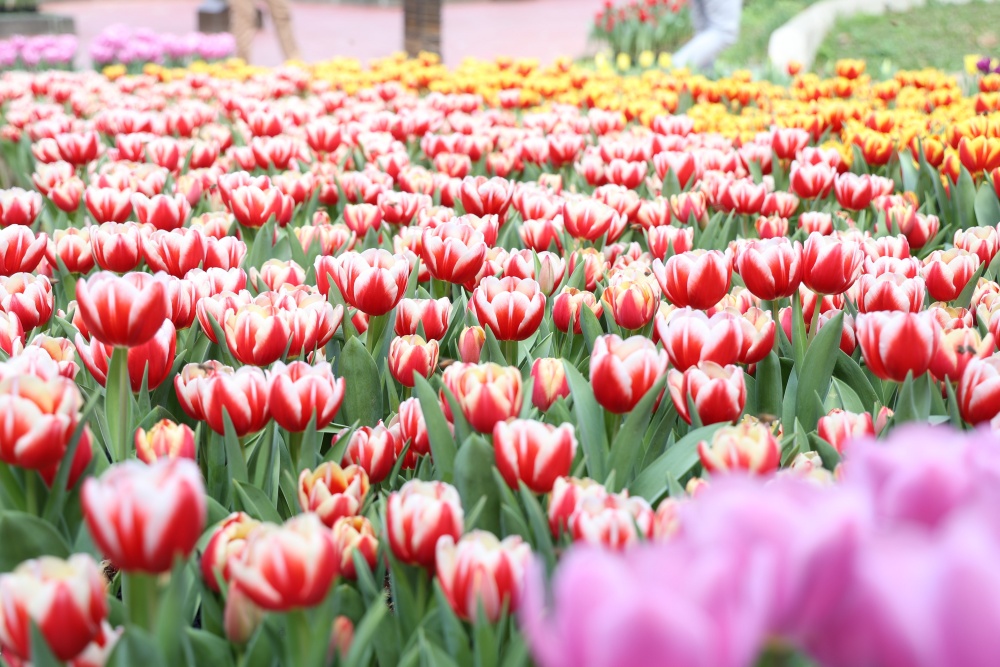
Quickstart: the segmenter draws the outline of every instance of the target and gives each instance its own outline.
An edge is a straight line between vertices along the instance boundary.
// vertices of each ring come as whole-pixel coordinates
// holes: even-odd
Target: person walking
[[[695,69],[706,69],[711,67],[720,53],[738,40],[742,8],[742,0],[690,0],[689,5],[695,36],[675,53],[672,60],[675,67],[689,67]]]
[[[257,6],[255,0],[230,0],[231,26],[236,42],[237,56],[247,62],[250,61],[252,45],[257,30],[256,21]],[[300,53],[292,31],[290,7],[287,0],[267,0],[268,8],[282,52],[286,60],[292,60],[299,59]]]

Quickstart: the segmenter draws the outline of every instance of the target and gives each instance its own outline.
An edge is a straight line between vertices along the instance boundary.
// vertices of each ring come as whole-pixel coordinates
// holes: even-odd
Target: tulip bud
[[[205,489],[198,466],[190,459],[160,459],[148,466],[133,460],[114,465],[99,478],[89,477],[82,486],[81,501],[85,520],[96,545],[119,569],[128,572],[136,571],[157,574],[169,571],[177,557],[185,558],[192,552],[204,526],[206,515]]]
[[[711,473],[722,473],[736,471],[741,471],[757,474],[766,474],[775,471],[779,467],[781,456],[781,447],[768,426],[755,421],[746,420],[735,426],[723,427],[714,433],[710,445],[706,440],[698,443],[698,454],[704,468]]]
[[[355,465],[349,465],[343,468],[333,462],[324,462],[311,471],[307,469],[302,471],[299,477],[298,498],[303,511],[316,513],[326,526],[332,527],[341,517],[351,517],[357,514],[369,489],[369,478],[364,469]]]
[[[482,326],[473,326],[471,327],[465,327],[459,336],[458,347],[462,362],[475,364],[479,362],[481,355],[481,351],[485,343],[485,332]]]
[[[394,330],[397,336],[412,335],[420,335],[419,328],[423,328],[423,336],[428,340],[441,341],[447,333],[451,314],[451,303],[449,299],[443,298],[435,300],[427,299],[413,299],[403,298],[397,306]]]
[[[854,413],[838,409],[833,409],[825,416],[818,419],[817,428],[819,437],[828,442],[839,454],[843,454],[846,444],[853,439],[875,435],[875,431],[870,413]]]
[[[934,300],[946,302],[957,299],[978,269],[981,261],[977,255],[957,248],[953,248],[947,251],[937,250],[932,252],[924,261],[921,273],[926,283],[928,292]]]
[[[91,555],[75,554],[64,560],[50,556],[24,561],[11,572],[0,575],[0,648],[7,659],[28,661],[32,659],[31,640],[31,625],[35,624],[55,658],[64,662],[77,656],[98,636],[108,612],[103,574]]]
[[[224,413],[228,414],[237,436],[241,437],[261,430],[270,418],[270,411],[268,400],[270,387],[266,375],[261,369],[253,366],[244,366],[236,370],[211,360],[201,364],[187,364],[174,379],[175,389],[182,408],[192,419],[204,420],[212,430],[220,434],[225,434]]]
[[[378,541],[375,531],[370,521],[366,518],[358,516],[346,516],[339,519],[332,525],[332,533],[336,557],[339,563],[340,572],[346,579],[357,580],[357,574],[354,561],[355,552],[359,553],[373,572],[377,563]]]
[[[487,246],[483,234],[470,225],[463,222],[456,221],[446,223],[423,231],[421,256],[431,276],[439,280],[455,284],[464,284],[475,279],[482,268],[486,256]]]
[[[150,464],[161,458],[171,459],[178,458],[186,458],[195,461],[196,453],[194,435],[194,431],[186,425],[176,423],[168,419],[163,419],[153,425],[149,431],[139,428],[135,434],[135,444],[137,458],[145,463]]]
[[[556,479],[568,475],[575,455],[577,445],[573,424],[564,424],[558,427],[527,419],[516,419],[509,422],[498,422],[493,431],[493,439],[496,456],[497,469],[510,487],[517,490],[521,481],[535,493],[542,494],[550,492]]]
[[[636,336],[623,340],[618,335],[601,335],[596,339],[590,360],[590,380],[598,403],[610,412],[621,414],[631,411],[642,398],[667,370],[668,359],[666,351],[657,351],[654,344],[644,336]]]
[[[748,242],[739,252],[736,259],[736,267],[748,290],[759,299],[774,300],[791,296],[799,286],[802,278],[802,247],[797,241],[793,243],[784,238]]]
[[[438,363],[439,345],[437,340],[426,341],[418,335],[408,335],[394,338],[391,343],[388,354],[388,364],[390,372],[394,378],[404,386],[413,387],[417,376],[428,378],[435,372]]]
[[[368,249],[361,253],[349,252],[333,258],[318,256],[316,262],[317,284],[323,294],[327,294],[329,287],[328,276],[332,274],[333,279],[345,300],[350,306],[370,316],[384,315],[393,309],[405,294],[410,271],[408,263],[402,255],[394,255],[383,249]]]
[[[668,387],[677,412],[688,424],[693,423],[688,408],[689,399],[693,404],[701,423],[705,425],[724,422],[731,422],[737,419],[741,413],[746,401],[746,391],[743,369],[732,365],[724,367],[707,360],[682,372],[671,368],[668,377]]]
[[[465,535],[456,543],[452,536],[446,534],[437,542],[436,573],[443,592],[452,609],[459,618],[475,623],[481,608],[488,623],[496,623],[504,612],[517,612],[527,568],[531,560],[531,548],[518,536],[511,536],[501,541],[488,531],[476,530]]]
[[[200,563],[202,577],[207,586],[215,591],[219,590],[218,577],[226,582],[230,582],[230,565],[233,560],[239,558],[245,548],[249,536],[261,523],[243,512],[234,512],[215,528],[204,550]]]
[[[582,333],[582,307],[589,308],[596,318],[600,318],[603,309],[592,292],[579,290],[571,287],[564,287],[554,299],[552,312],[553,324],[564,333],[568,333],[572,322],[573,332],[578,335]]]
[[[230,563],[233,584],[240,588],[253,603],[265,610],[279,612],[315,606],[324,600],[338,572],[338,562],[331,533],[315,514],[308,513],[292,517],[282,525],[262,524],[253,531],[241,556]]]
[[[481,326],[490,328],[499,341],[524,340],[536,332],[545,314],[545,297],[536,281],[512,277],[500,279],[487,275],[473,291],[470,308],[476,316]]]
[[[970,424],[976,425],[991,420],[1000,413],[1000,356],[994,355],[984,359],[973,358],[969,361],[958,385],[958,405],[963,419]]]
[[[47,323],[52,315],[54,307],[54,299],[51,282],[45,276],[26,273],[19,273],[8,277],[0,277],[0,311],[15,314],[25,331],[29,331]]]
[[[457,540],[463,530],[464,514],[458,492],[452,485],[436,481],[427,482],[415,479],[405,483],[398,492],[391,493],[386,508],[386,525],[389,544],[395,557],[405,563],[422,566],[429,569],[434,567],[437,541],[443,536],[447,535]]]
[[[558,397],[567,398],[570,392],[565,372],[565,368],[561,359],[549,358],[538,358],[532,363],[531,376],[533,380],[532,393],[532,403],[539,410],[543,412],[548,410]]]
[[[231,585],[228,590],[223,615],[223,626],[226,638],[231,642],[238,645],[246,644],[251,638],[263,620],[265,612],[250,599],[239,585]]]
[[[612,274],[602,295],[602,300],[608,307],[616,324],[629,331],[636,331],[642,329],[652,320],[660,301],[660,290],[655,280],[640,269],[623,269]]]
[[[350,435],[350,439],[340,465],[350,468],[352,463],[358,466],[366,472],[371,483],[377,484],[383,480],[389,475],[396,460],[397,440],[399,436],[399,427],[394,425],[388,428],[380,421],[374,428],[363,426],[353,431]],[[341,437],[348,429],[344,430],[337,437]]]

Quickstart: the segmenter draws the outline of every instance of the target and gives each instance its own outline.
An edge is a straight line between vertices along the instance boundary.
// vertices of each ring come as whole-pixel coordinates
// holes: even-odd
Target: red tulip
[[[332,527],[335,556],[339,562],[340,574],[346,578],[352,580],[357,580],[357,573],[354,560],[354,554],[359,553],[367,564],[370,570],[374,571],[377,564],[378,540],[374,529],[368,518],[357,516],[339,518]]]
[[[36,235],[27,227],[20,225],[16,225],[0,229],[0,276],[10,276],[17,273],[30,273],[34,271],[44,257],[48,243],[48,237],[43,233]]]
[[[398,411],[399,421],[399,440],[400,448],[409,441],[410,445],[409,452],[416,456],[424,456],[430,454],[430,441],[429,436],[419,400],[415,397],[404,400],[400,403]]]
[[[600,318],[603,311],[601,306],[592,292],[578,290],[572,287],[565,287],[554,297],[552,313],[553,323],[562,333],[568,333],[572,321],[573,332],[578,335],[582,333],[581,307],[588,307],[596,318]]]
[[[583,496],[568,519],[568,529],[574,541],[621,551],[652,537],[654,513],[647,501],[640,497],[628,497],[628,491],[618,494],[606,493],[603,497]],[[562,477],[557,483],[552,495],[556,497]]]
[[[720,194],[719,206],[722,210],[740,215],[749,215],[761,213],[767,194],[767,188],[762,184],[755,184],[751,179],[741,179],[727,182]]]
[[[270,386],[264,373],[259,367],[245,366],[236,370],[211,360],[201,364],[187,364],[174,379],[175,389],[182,408],[192,419],[203,420],[217,433],[225,434],[223,413],[228,414],[237,436],[241,437],[261,430],[270,418],[270,409],[268,401]]]
[[[100,567],[90,555],[76,553],[65,560],[51,556],[44,556],[23,562],[12,571],[0,576],[0,645],[5,657],[15,665],[32,660],[32,625],[36,626],[52,654],[60,661],[67,661],[77,656],[101,633],[102,623],[108,615],[104,577]]]
[[[262,264],[259,271],[253,266],[250,270],[250,276],[252,283],[258,290],[265,291],[269,290],[276,291],[287,285],[291,287],[304,286],[306,271],[293,260],[283,260],[272,258]]]
[[[161,275],[154,276],[143,273],[130,273],[121,277],[108,272],[100,272],[85,279],[79,280],[76,287],[79,312],[88,330],[93,337],[106,344],[117,347],[134,347],[147,342],[155,336],[167,318],[169,306],[166,293],[165,281]]]
[[[85,521],[97,547],[118,568],[127,572],[139,571],[154,574],[169,572],[177,557],[188,558],[204,528],[206,516],[205,488],[197,465],[187,458],[160,459],[150,466],[131,460],[114,465],[99,478],[89,477],[82,486],[81,501]]]
[[[336,257],[316,257],[317,285],[325,296],[329,290],[328,275],[332,274],[335,283],[348,304],[369,316],[378,316],[390,312],[404,296],[409,275],[409,265],[402,255],[393,255],[383,249],[368,249],[361,253],[348,252]]]
[[[675,253],[683,253],[689,251],[693,248],[693,239],[694,231],[692,227],[685,227],[661,226],[648,228],[646,232],[649,249],[654,258],[662,261],[666,259],[668,251]]]
[[[422,566],[429,569],[435,567],[436,545],[440,538],[447,535],[456,540],[463,532],[464,514],[459,494],[453,486],[439,481],[425,481],[414,479],[403,484],[399,491],[390,494],[386,507],[386,529],[389,545],[395,557],[404,563]]]
[[[458,344],[458,348],[462,362],[467,363],[479,363],[482,348],[485,344],[485,331],[481,326],[464,327],[459,337]]]
[[[976,358],[982,359],[988,357],[997,349],[993,336],[988,333],[983,338],[975,328],[950,329],[943,333],[940,344],[932,359],[929,369],[935,378],[940,380],[949,379],[954,382],[963,377],[965,369],[971,359]]]
[[[481,433],[491,433],[496,423],[518,416],[522,403],[522,384],[521,375],[517,367],[501,366],[495,363],[478,364],[464,363],[454,363],[444,370],[442,377],[445,386],[455,397],[465,418],[474,429]],[[451,415],[448,403],[444,402],[445,415],[451,420]]]
[[[527,419],[515,419],[509,422],[498,422],[493,429],[493,441],[496,452],[496,465],[501,475],[510,487],[516,490],[522,481],[533,493],[543,494],[550,492],[556,479],[569,474],[577,447],[573,424],[564,424],[558,427]]]
[[[613,334],[599,336],[595,341],[590,360],[590,380],[597,402],[603,407],[614,414],[623,414],[632,410],[635,406],[667,370],[668,359],[666,351],[658,350],[649,339],[642,336],[634,336],[624,340]]]
[[[656,320],[656,333],[674,367],[682,371],[703,361],[712,361],[723,366],[736,363],[739,359],[744,348],[743,333],[743,320],[738,314],[722,311],[709,317],[702,311],[685,308],[676,310],[668,315],[658,314]]]
[[[518,536],[511,536],[501,541],[488,531],[476,530],[465,535],[456,543],[452,536],[446,535],[439,540],[436,547],[436,575],[445,597],[455,614],[461,619],[476,622],[481,609],[486,622],[496,623],[503,613],[516,612],[521,598],[527,569],[531,563],[532,549]]]
[[[585,289],[589,291],[596,291],[597,283],[604,278],[605,271],[609,268],[610,264],[606,259],[603,253],[593,248],[585,248],[574,252],[570,255],[568,269],[571,275],[575,270],[578,263],[582,262],[584,266]]]
[[[476,316],[481,326],[490,328],[498,340],[525,340],[538,330],[545,313],[545,297],[536,281],[529,279],[507,278],[499,279],[488,275],[473,292],[470,307]]]
[[[134,193],[132,197],[132,204],[139,222],[145,224],[151,224],[159,230],[174,230],[183,227],[185,222],[191,211],[191,205],[183,195],[167,195],[159,194],[148,197],[141,193]]]
[[[700,309],[706,309],[717,304],[729,290],[732,272],[732,259],[730,253],[717,250],[695,250],[675,255],[663,262],[655,259],[652,265],[653,272],[667,300],[674,305],[681,307],[688,306]]]
[[[381,421],[374,427],[362,426],[350,433],[350,438],[340,465],[348,467],[353,464],[358,466],[366,472],[371,483],[377,484],[388,477],[396,461],[397,440],[400,436],[398,426],[392,424],[387,428]],[[336,437],[341,437],[347,429]]]
[[[518,233],[525,247],[538,252],[549,250],[554,244],[558,252],[562,252],[562,241],[561,237],[564,230],[564,226],[561,214],[552,219],[527,219],[522,222]]]
[[[175,328],[170,320],[165,320],[154,337],[143,344],[128,348],[127,359],[128,375],[133,393],[141,391],[144,375],[146,378],[148,390],[153,390],[160,386],[170,375],[175,358],[177,337]],[[96,337],[88,342],[78,333],[76,339],[76,350],[85,367],[101,386],[106,386],[107,378],[113,347],[100,342]]]
[[[828,442],[839,454],[843,454],[847,443],[852,440],[867,437],[874,437],[876,433],[870,413],[854,413],[838,409],[834,409],[818,420],[817,427],[819,437]]]
[[[249,536],[262,523],[242,512],[234,512],[215,528],[203,552],[200,563],[202,579],[214,592],[219,590],[218,577],[228,583],[231,579],[231,563],[240,557],[246,547]]]
[[[56,207],[65,212],[70,213],[76,212],[79,208],[80,204],[85,188],[84,182],[78,177],[73,176],[55,184],[46,194]]]
[[[343,468],[336,463],[327,461],[321,464],[313,470],[302,470],[298,482],[298,499],[303,511],[316,513],[326,526],[331,527],[342,517],[356,516],[369,490],[369,478],[364,469],[355,465],[349,465]]]
[[[976,254],[982,264],[989,265],[1000,248],[1000,235],[996,227],[982,226],[956,231],[953,242],[955,247]]]
[[[894,311],[917,312],[923,309],[926,291],[923,278],[907,278],[897,273],[886,273],[876,276],[867,273],[861,276],[855,285],[856,291],[856,303],[858,311],[862,313],[880,311]]]
[[[746,391],[743,369],[733,365],[723,367],[708,360],[684,371],[670,370],[668,377],[668,385],[675,408],[680,416],[688,423],[693,423],[688,408],[688,399],[692,402],[702,425],[735,421],[741,414],[746,401]]]
[[[954,300],[959,296],[979,267],[980,261],[978,255],[956,248],[948,250],[936,250],[930,253],[924,260],[923,267],[921,273],[926,283],[927,290],[933,300],[946,302]]]
[[[787,235],[789,226],[788,218],[777,215],[771,215],[767,216],[760,216],[754,224],[754,228],[761,239],[782,238]]]
[[[278,425],[292,432],[306,431],[311,420],[315,417],[315,428],[322,429],[331,423],[339,410],[345,394],[346,386],[345,379],[335,377],[329,364],[310,365],[302,361],[294,361],[286,365],[277,361],[267,376],[270,387],[268,401],[273,418]]]
[[[571,520],[579,507],[585,500],[596,504],[603,503],[608,496],[608,491],[600,483],[588,478],[562,477],[555,480],[549,500],[547,510],[547,515],[551,532],[554,537],[558,538],[563,531],[569,530]]]
[[[223,326],[226,342],[232,355],[241,363],[258,366],[265,366],[280,359],[288,348],[292,332],[286,312],[280,308],[270,304],[264,299],[258,298],[254,302],[239,306],[235,312],[229,312]]]
[[[930,313],[908,313],[881,311],[870,313],[858,314],[856,321],[856,333],[864,359],[870,371],[881,379],[902,382],[910,372],[915,378],[927,372],[940,343],[942,333],[939,325]]]
[[[992,420],[1000,411],[1000,356],[995,355],[984,359],[974,358],[969,361],[958,385],[958,404],[963,420],[974,425]]]
[[[674,218],[685,225],[695,223],[702,227],[708,223],[707,206],[707,200],[704,193],[693,191],[691,192],[684,192],[677,195],[671,195],[670,200],[671,211]]]
[[[659,287],[653,277],[647,274],[646,270],[637,268],[627,268],[613,272],[602,295],[602,300],[609,308],[615,323],[623,329],[633,331],[641,329],[651,322],[660,302],[660,292]]]
[[[142,246],[143,255],[151,270],[164,272],[175,277],[183,277],[190,271],[200,267],[206,256],[207,240],[198,229],[188,228],[169,231],[159,230],[144,238]]]
[[[479,175],[479,177],[468,177],[462,180],[459,195],[465,213],[480,216],[497,215],[501,225],[505,222],[507,211],[511,204],[514,191],[513,185],[505,179],[496,177],[488,179]]]
[[[38,349],[54,362],[58,374],[69,379],[75,379],[80,367],[76,364],[76,353],[74,344],[67,338],[52,337],[42,334],[38,334],[32,338],[25,350],[15,359],[22,359],[33,354],[33,350]]]
[[[419,326],[423,327],[423,335],[426,339],[440,341],[445,337],[449,327],[451,312],[451,303],[449,299],[443,298],[435,300],[429,299],[413,299],[403,298],[397,306],[394,330],[397,336],[420,335]]]
[[[121,223],[126,221],[132,213],[131,190],[120,190],[114,187],[87,187],[84,193],[84,202],[95,222],[99,224],[109,222]]]
[[[308,513],[290,518],[283,525],[263,524],[252,531],[241,555],[230,563],[232,581],[254,604],[265,610],[280,612],[315,606],[324,600],[339,570],[331,531],[313,514]]]
[[[824,199],[832,192],[837,174],[836,169],[825,163],[811,164],[794,161],[791,166],[790,175],[790,190],[803,199]]]
[[[567,398],[570,393],[562,359],[550,358],[536,358],[532,365],[531,376],[533,380],[532,391],[532,404],[539,410],[543,412],[548,410],[558,397]]]
[[[90,232],[88,228],[79,229],[75,228],[58,229],[53,232],[52,243],[47,246],[46,253],[46,258],[52,266],[57,266],[60,261],[66,271],[72,274],[84,274],[89,272],[95,264],[91,243]]]
[[[743,315],[740,323],[742,328],[743,346],[738,359],[739,363],[750,365],[758,363],[764,359],[774,347],[777,323],[773,320],[771,313],[752,306]]]
[[[395,337],[390,344],[388,355],[388,366],[392,377],[405,387],[413,387],[417,376],[428,378],[434,373],[437,367],[439,351],[439,345],[437,340],[426,341],[417,335]]]
[[[8,277],[0,277],[0,308],[3,312],[15,314],[23,328],[28,331],[48,322],[53,312],[54,300],[51,283],[48,278],[27,273],[19,273]]]
[[[228,199],[224,193],[223,198],[232,214],[240,225],[250,228],[261,228],[269,221],[281,217],[285,204],[285,195],[275,187],[263,187],[252,185],[241,185],[228,192]],[[223,187],[220,181],[220,192]]]
[[[747,289],[756,297],[767,300],[774,300],[791,296],[798,287],[802,278],[802,246],[798,243],[782,238],[754,241],[749,241],[741,247],[736,257],[735,266]]]
[[[781,447],[768,426],[755,421],[746,420],[735,426],[724,427],[714,432],[710,445],[707,441],[698,442],[698,454],[704,469],[712,474],[740,471],[756,474],[766,474],[774,472],[780,465]]]
[[[622,226],[624,222],[616,210],[608,205],[594,199],[582,199],[578,200],[568,200],[564,202],[562,211],[563,221],[566,231],[573,237],[577,239],[594,242]]]
[[[195,461],[196,453],[194,431],[186,425],[176,423],[168,419],[163,419],[152,426],[149,431],[139,428],[135,434],[135,445],[137,458],[147,464],[151,464],[160,459],[186,458]]]
[[[47,468],[62,458],[78,422],[82,399],[75,382],[60,376],[44,379],[29,374],[17,373],[0,380],[0,460],[10,465],[39,470]]]
[[[807,211],[803,213],[799,216],[798,226],[808,234],[817,233],[824,235],[829,235],[834,231],[833,224],[833,217],[828,213]]]
[[[853,211],[859,211],[868,207],[875,195],[869,175],[858,175],[851,173],[837,174],[834,187],[836,198],[841,207]]]
[[[90,228],[90,235],[93,251],[93,256],[99,267],[105,270],[121,273],[134,270],[139,264],[142,259],[141,251],[143,242],[139,227],[131,222],[120,223],[109,222]]]
[[[697,173],[697,162],[693,153],[685,151],[662,151],[653,156],[654,167],[657,175],[663,181],[669,172],[673,172],[677,176],[679,185],[683,190]],[[685,218],[683,222],[688,222]]]
[[[855,241],[838,239],[814,232],[809,235],[803,248],[802,259],[803,271],[802,276],[803,284],[817,294],[834,295],[843,293],[852,286],[860,274],[864,255],[859,244]]]

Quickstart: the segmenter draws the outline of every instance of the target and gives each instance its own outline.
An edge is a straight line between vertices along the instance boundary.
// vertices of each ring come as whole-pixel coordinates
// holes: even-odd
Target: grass
[[[992,55],[1000,52],[1000,3],[986,3],[977,1],[962,5],[934,3],[924,7],[904,12],[893,12],[878,16],[857,15],[838,21],[821,46],[817,55],[816,67],[818,71],[840,58],[862,58],[868,61],[870,68],[886,61],[897,67],[908,69],[933,67],[949,71],[961,71],[964,66],[964,56],[974,53]]]
[[[741,22],[739,41],[719,56],[719,64],[731,67],[754,67],[767,63],[767,50],[770,34],[816,0],[745,0]]]

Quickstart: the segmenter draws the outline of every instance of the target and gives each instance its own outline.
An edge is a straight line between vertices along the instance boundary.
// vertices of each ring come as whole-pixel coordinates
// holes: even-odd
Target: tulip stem
[[[502,342],[504,357],[508,364],[508,365],[516,367],[518,359],[518,340],[508,340]]]
[[[817,334],[818,334],[820,314],[822,302],[822,295],[816,295],[807,339],[811,343]]]
[[[294,477],[297,480],[298,474],[302,469],[311,467],[312,462],[303,462],[300,460],[303,440],[303,432],[289,432],[288,442],[290,459],[293,467]]]
[[[25,509],[28,514],[35,516],[39,515],[38,490],[38,474],[33,470],[25,470]]]
[[[378,352],[377,346],[379,345],[389,319],[389,315],[370,316],[366,339],[366,346],[371,356],[375,358]]]
[[[138,626],[148,631],[152,631],[155,625],[158,602],[158,588],[156,575],[139,572],[126,572],[122,571],[122,596],[130,624]]]
[[[113,459],[115,463],[126,461],[128,450],[129,432],[131,424],[131,387],[127,363],[128,349],[121,347],[114,347],[108,373],[105,400],[111,399],[112,405],[105,405],[108,413],[108,427],[113,431]],[[112,388],[113,394],[107,390]]]
[[[778,299],[769,300],[771,316],[776,328],[776,334],[774,338],[773,349],[776,355],[780,357],[780,349],[782,325],[780,319],[780,303]]]
[[[286,613],[286,634],[285,638],[286,644],[287,664],[308,667],[311,644],[310,622],[304,610],[300,609],[294,609]]]

